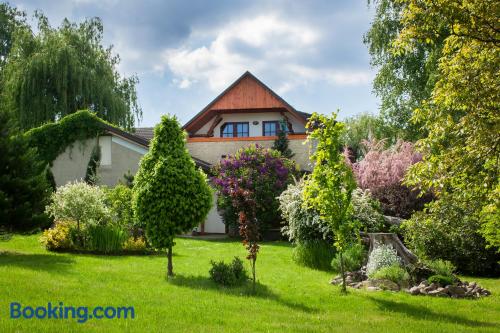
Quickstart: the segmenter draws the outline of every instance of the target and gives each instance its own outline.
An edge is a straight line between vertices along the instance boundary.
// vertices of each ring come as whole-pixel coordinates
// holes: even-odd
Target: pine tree
[[[133,195],[133,205],[135,213],[139,220],[146,225],[146,236],[153,246],[159,249],[167,249],[168,262],[167,269],[167,277],[173,276],[172,251],[175,236],[190,230],[204,221],[212,205],[212,193],[207,181],[206,175],[202,171],[197,169],[185,146],[185,137],[176,117],[163,116],[160,124],[155,127],[154,134],[150,150],[142,159],[134,182]]]
[[[51,222],[44,212],[51,191],[47,176],[47,170],[45,164],[37,160],[36,151],[29,146],[25,138],[16,129],[8,113],[3,111],[0,114],[0,228],[4,228],[10,231],[24,231],[47,226]]]
[[[284,120],[281,120],[279,124],[280,128],[278,132],[277,139],[276,139],[272,148],[281,152],[281,155],[286,158],[291,158],[295,155],[289,147],[289,141],[287,137],[287,130],[288,126]]]

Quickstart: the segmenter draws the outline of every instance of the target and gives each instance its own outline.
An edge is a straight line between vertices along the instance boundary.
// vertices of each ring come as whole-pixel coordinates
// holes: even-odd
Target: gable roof
[[[310,114],[298,111],[270,88],[248,71],[247,71],[241,76],[220,94],[196,115],[183,126],[183,130],[184,129],[189,132],[193,132],[202,127],[197,123],[212,110],[212,108],[246,79],[250,79],[263,89],[279,103],[282,108],[287,110],[299,120],[305,124],[310,115]],[[258,108],[256,109],[269,110],[269,108],[256,107]]]

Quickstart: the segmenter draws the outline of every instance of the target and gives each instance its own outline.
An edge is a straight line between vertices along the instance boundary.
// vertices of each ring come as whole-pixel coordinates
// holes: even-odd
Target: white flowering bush
[[[397,252],[391,245],[381,244],[376,243],[371,253],[370,253],[367,265],[367,274],[369,277],[373,277],[375,272],[382,268],[397,265],[401,265],[402,261],[397,254]]]
[[[333,238],[330,229],[326,223],[320,219],[319,214],[314,210],[305,208],[302,195],[303,187],[303,181],[298,183],[289,185],[285,191],[278,197],[281,214],[286,224],[282,229],[282,234],[295,243],[306,243],[310,241],[325,240],[330,242]]]
[[[352,193],[353,219],[359,221],[360,229],[366,232],[381,232],[384,228],[384,218],[379,201],[373,198],[369,189],[364,190],[357,187]]]
[[[96,186],[92,186],[84,182],[74,182],[60,187],[52,195],[51,202],[46,208],[46,212],[57,221],[66,220],[77,222],[77,228],[80,232],[81,225],[96,224],[104,224],[111,220],[110,212],[105,203],[105,194],[103,190]]]

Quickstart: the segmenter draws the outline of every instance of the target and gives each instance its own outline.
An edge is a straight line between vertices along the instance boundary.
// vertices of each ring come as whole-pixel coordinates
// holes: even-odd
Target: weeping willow
[[[12,48],[5,68],[3,81],[4,89],[1,97],[2,105],[15,113],[21,126],[25,129],[33,128],[47,122],[52,122],[81,109],[89,109],[99,117],[128,130],[143,116],[137,101],[136,85],[138,81],[137,76],[123,77],[118,73],[116,68],[119,62],[119,56],[113,55],[111,47],[105,49],[102,45],[103,29],[102,22],[97,18],[89,19],[78,25],[65,20],[59,28],[52,28],[44,16],[38,15],[38,32],[34,33],[30,28],[24,27],[16,31]]]

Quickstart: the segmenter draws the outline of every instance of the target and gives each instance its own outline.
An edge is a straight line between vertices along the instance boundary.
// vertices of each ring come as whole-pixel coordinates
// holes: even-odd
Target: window
[[[247,122],[228,122],[230,123],[226,123],[221,126],[221,137],[249,137],[249,123]]]
[[[263,136],[276,136],[281,130],[281,126],[279,121],[264,121],[263,124]],[[286,131],[288,134],[289,130],[288,127]]]

